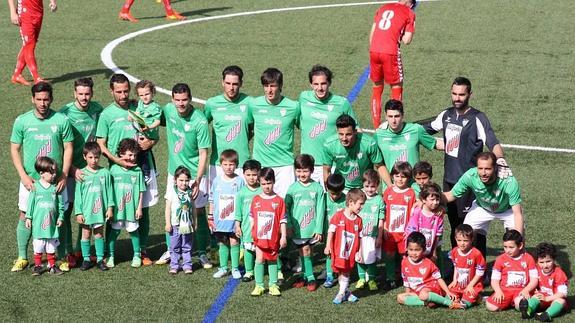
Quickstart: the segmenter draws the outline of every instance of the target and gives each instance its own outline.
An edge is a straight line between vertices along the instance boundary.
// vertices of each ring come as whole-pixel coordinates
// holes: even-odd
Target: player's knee
[[[491,304],[488,300],[486,303],[486,309],[489,311],[496,312],[494,311],[499,311],[500,309],[500,308],[493,304]]]
[[[309,245],[306,245],[302,247],[301,250],[303,256],[310,256],[311,252],[311,249]]]
[[[426,290],[422,290],[419,294],[418,296],[420,300],[425,301],[427,301],[429,297],[429,292]]]
[[[553,303],[557,303],[563,306],[565,306],[566,302],[567,301],[563,298],[560,298],[555,300],[554,299]]]
[[[405,302],[405,296],[406,298],[405,294],[398,294],[397,297],[397,302],[400,304],[404,304]]]

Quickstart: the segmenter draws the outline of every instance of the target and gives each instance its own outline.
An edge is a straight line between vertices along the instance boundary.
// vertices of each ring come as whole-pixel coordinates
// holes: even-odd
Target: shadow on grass
[[[208,8],[190,11],[182,12],[180,12],[181,15],[186,17],[188,18],[200,16],[198,17],[210,17],[209,13],[228,10],[234,8],[232,7],[215,7],[213,8]],[[136,18],[139,20],[143,20],[156,19],[165,18],[165,14],[160,16],[156,16],[140,17]]]
[[[75,80],[79,78],[83,78],[103,74],[105,78],[109,78],[115,73],[109,69],[105,68],[101,68],[99,69],[95,69],[82,71],[78,71],[64,74],[60,76],[52,78],[49,78],[46,80],[53,84]],[[121,65],[120,69],[125,70],[130,68]]]

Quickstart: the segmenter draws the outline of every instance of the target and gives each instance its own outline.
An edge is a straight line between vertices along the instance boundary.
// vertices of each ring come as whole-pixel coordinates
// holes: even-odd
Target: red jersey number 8
[[[387,10],[382,13],[381,19],[378,24],[378,28],[382,30],[386,30],[390,28],[391,26],[391,20],[394,16],[394,11],[390,10]]]

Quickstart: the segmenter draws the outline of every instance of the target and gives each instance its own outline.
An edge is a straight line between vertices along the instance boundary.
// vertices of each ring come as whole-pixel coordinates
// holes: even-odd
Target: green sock
[[[263,287],[264,273],[264,264],[262,263],[258,263],[256,260],[255,267],[255,281],[257,286]]]
[[[246,272],[247,273],[253,273],[254,269],[254,264],[255,256],[254,252],[248,250],[244,250],[244,264]]]
[[[367,273],[370,281],[371,280],[375,280],[377,277],[377,267],[376,263],[371,264],[367,265]]]
[[[396,267],[395,254],[385,254],[384,259],[385,264],[386,280],[390,281],[394,281],[395,279],[395,271]]]
[[[269,286],[278,284],[277,283],[278,277],[278,267],[277,262],[268,262],[268,268],[269,282]]]
[[[546,311],[551,318],[554,317],[558,316],[562,311],[563,309],[563,305],[557,302],[553,301],[550,306]]]
[[[357,263],[357,267],[358,279],[363,280],[365,280],[367,265],[359,263]]]
[[[150,216],[149,209],[147,206],[146,208],[142,208],[142,217],[138,220],[139,226],[138,230],[140,243],[140,250],[145,253],[146,251],[148,241],[150,225]]]
[[[136,231],[130,232],[130,237],[132,242],[133,252],[133,257],[136,258],[136,257],[140,257],[141,248],[139,231],[137,229]]]
[[[78,224],[78,229],[76,242],[74,250],[76,252],[81,252],[82,248],[81,250],[82,231],[82,227],[79,225]]]
[[[537,308],[539,307],[540,301],[539,299],[535,297],[532,297],[528,299],[528,314],[531,315],[531,314],[536,312]]]
[[[326,261],[325,267],[326,269],[326,276],[330,278],[334,279],[333,271],[332,266],[332,261],[330,256],[327,256]]]
[[[277,263],[279,269],[280,271],[283,265],[282,261],[280,256],[278,255],[276,263]]]
[[[230,246],[223,243],[219,243],[219,250],[218,252],[219,254],[220,268],[226,270],[228,269],[228,261],[230,253]]]
[[[114,257],[115,251],[115,244],[117,239],[120,234],[121,230],[116,230],[110,227],[109,230],[106,231],[107,235],[106,240],[110,257]]]
[[[429,292],[428,295],[428,301],[431,302],[435,303],[440,305],[449,306],[453,303],[448,297],[444,297],[432,292]]]
[[[166,232],[165,235],[165,239],[167,250],[170,250],[170,234]]]
[[[81,246],[83,261],[90,261],[90,240],[81,240]]]
[[[420,300],[419,297],[415,296],[407,296],[405,299],[405,305],[410,306],[423,306],[425,305],[424,301]]]
[[[304,256],[303,258],[303,262],[302,262],[304,269],[304,274],[308,282],[315,281],[315,279],[313,271],[313,265],[311,256]]]
[[[205,255],[207,247],[209,236],[209,229],[205,212],[205,209],[201,208],[202,209],[197,209],[197,218],[198,224],[197,231],[195,237],[198,253],[200,255]]]
[[[18,257],[23,259],[27,259],[27,255],[28,245],[31,235],[31,230],[26,228],[25,223],[25,221],[19,220],[18,221],[17,230],[16,230],[18,250]]]
[[[466,308],[467,309],[471,308],[473,304],[470,302],[464,300],[462,301]]]
[[[96,253],[97,261],[98,262],[102,261],[104,257],[104,240],[101,236],[100,238],[95,238],[94,241],[95,249]]]
[[[240,251],[240,245],[238,244],[239,245],[234,245],[230,246],[231,265],[232,269],[238,269],[239,265]]]

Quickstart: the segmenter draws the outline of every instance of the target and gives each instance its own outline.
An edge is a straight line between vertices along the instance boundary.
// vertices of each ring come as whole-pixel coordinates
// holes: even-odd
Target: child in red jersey
[[[439,270],[435,264],[428,258],[424,257],[424,251],[426,247],[426,238],[422,233],[415,231],[410,234],[407,239],[407,256],[403,258],[401,268],[404,285],[406,289],[404,293],[398,294],[397,299],[398,303],[410,306],[422,306],[430,303],[445,306],[456,309],[461,307],[459,302],[454,302],[456,295],[449,291],[448,287],[442,278]]]
[[[453,262],[454,268],[453,280],[448,289],[460,299],[464,309],[469,308],[475,303],[483,290],[483,278],[486,267],[486,262],[483,256],[479,250],[473,247],[472,243],[473,239],[473,230],[471,226],[466,224],[461,224],[455,228],[455,238],[458,246],[452,249],[450,256]]]
[[[327,256],[331,255],[333,271],[338,274],[339,291],[333,301],[334,304],[340,304],[345,301],[355,302],[359,299],[348,290],[350,275],[354,268],[356,261],[361,261],[361,255],[358,251],[360,246],[360,233],[362,230],[362,221],[359,214],[366,200],[366,196],[364,192],[359,189],[351,189],[346,196],[346,208],[334,214],[329,223],[328,235],[324,252]]]
[[[532,256],[525,252],[522,235],[516,230],[509,230],[503,236],[503,241],[504,253],[497,257],[493,269],[491,279],[491,283],[494,293],[487,299],[486,304],[487,309],[491,311],[497,311],[504,310],[513,306],[519,310],[520,300],[525,300],[530,298],[532,293],[538,285],[538,274],[536,265]]]
[[[388,290],[393,289],[398,287],[396,281],[396,268],[397,270],[396,256],[405,254],[405,244],[404,235],[410,216],[412,207],[416,199],[415,192],[409,186],[412,174],[412,169],[408,162],[397,162],[393,167],[390,173],[393,179],[393,186],[387,188],[382,195],[386,206],[386,210],[384,228],[384,240],[382,246],[384,256],[386,275],[386,281],[384,289]]]
[[[262,296],[265,290],[263,286],[264,272],[264,262],[268,261],[269,285],[269,294],[273,296],[280,296],[281,292],[277,283],[278,268],[277,267],[277,259],[279,250],[287,246],[286,210],[284,200],[273,191],[273,187],[275,182],[275,174],[272,168],[266,167],[261,169],[258,175],[262,193],[253,198],[250,209],[250,215],[253,221],[252,232],[253,240],[256,248],[255,277],[256,285],[251,294],[253,296]]]
[[[544,322],[551,322],[553,317],[558,316],[564,309],[567,310],[568,306],[566,299],[568,291],[568,280],[566,275],[562,269],[557,266],[555,262],[557,255],[556,247],[552,244],[545,242],[541,242],[536,248],[535,252],[538,270],[538,286],[533,297],[527,300],[525,299],[521,300],[519,306],[522,313],[522,318],[531,318],[538,309],[546,311],[535,314],[535,319]]]

